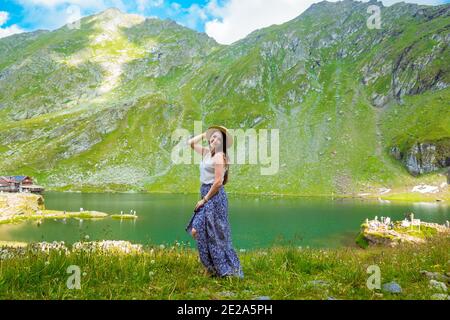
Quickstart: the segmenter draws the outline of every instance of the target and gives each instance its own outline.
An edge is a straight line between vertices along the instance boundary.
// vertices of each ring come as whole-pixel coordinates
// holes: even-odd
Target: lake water
[[[229,218],[231,223],[233,244],[238,249],[266,248],[275,245],[293,244],[297,246],[328,247],[353,246],[360,224],[367,218],[389,216],[395,220],[403,219],[405,213],[414,211],[415,217],[426,221],[442,223],[450,219],[450,207],[442,204],[428,203],[381,203],[377,201],[347,200],[333,200],[313,198],[291,198],[285,197],[275,198],[229,195]],[[136,221],[106,219],[93,221],[87,220],[68,219],[65,223],[61,220],[44,220],[40,226],[34,221],[13,225],[0,225],[0,240],[25,241],[64,241],[72,243],[88,235],[90,240],[128,240],[135,243],[173,245],[175,241],[189,241],[192,247],[194,243],[184,230],[192,214],[198,195],[113,194],[94,194],[46,192],[44,196],[47,209],[77,211],[81,208],[100,211],[111,214],[128,213],[132,210],[136,210],[139,217]]]

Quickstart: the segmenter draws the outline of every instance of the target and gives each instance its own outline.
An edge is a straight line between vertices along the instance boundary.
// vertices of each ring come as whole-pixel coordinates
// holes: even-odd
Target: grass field
[[[274,299],[431,299],[437,292],[429,286],[429,280],[421,274],[421,270],[446,274],[450,271],[449,238],[440,237],[420,246],[403,245],[396,248],[372,248],[365,250],[353,248],[326,250],[292,247],[284,247],[242,252],[238,252],[245,275],[243,279],[233,278],[213,278],[205,275],[196,251],[185,244],[176,244],[170,248],[146,247],[140,252],[125,254],[116,252],[90,253],[70,250],[67,256],[63,251],[37,252],[18,246],[8,252],[23,251],[21,255],[5,259],[5,250],[0,264],[0,299],[257,299],[263,297]],[[366,269],[373,264],[380,267],[382,284],[395,281],[402,287],[402,294],[387,293],[382,290],[369,290],[366,283],[370,275]],[[66,271],[71,264],[80,267],[81,289],[68,289],[66,283],[71,274]]]

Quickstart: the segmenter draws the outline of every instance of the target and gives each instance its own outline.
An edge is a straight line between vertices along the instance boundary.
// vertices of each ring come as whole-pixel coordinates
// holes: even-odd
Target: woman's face
[[[222,147],[222,138],[223,140],[222,133],[218,130],[214,132],[213,133],[210,137],[209,141],[210,147],[215,149],[217,151],[221,151]]]

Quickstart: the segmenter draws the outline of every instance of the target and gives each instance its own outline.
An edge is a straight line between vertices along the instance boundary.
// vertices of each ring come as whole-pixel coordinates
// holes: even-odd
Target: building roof
[[[0,180],[2,180],[10,182],[21,182],[27,178],[33,179],[31,177],[27,176],[0,176]]]
[[[27,178],[29,177],[27,176],[11,176],[11,178],[17,181],[22,181],[26,179]]]

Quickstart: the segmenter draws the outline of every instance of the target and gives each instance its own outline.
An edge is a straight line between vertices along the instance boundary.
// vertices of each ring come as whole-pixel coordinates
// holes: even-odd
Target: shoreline
[[[106,213],[93,210],[86,210],[80,209],[80,211],[54,210],[45,208],[45,204],[44,195],[40,194],[22,193],[0,193],[0,225],[5,224],[10,224],[19,223],[25,221],[36,220],[39,224],[46,219],[69,219],[73,218],[80,219],[103,219],[109,217],[110,215]]]
[[[23,214],[10,216],[0,217],[0,225],[5,224],[11,224],[20,223],[26,221],[36,221],[41,222],[46,219],[55,219],[59,220],[68,219],[78,219],[95,220],[104,219],[111,216],[105,213],[97,211],[67,212],[64,215],[64,211],[56,210],[43,210],[42,214],[37,213],[35,214]]]
[[[380,201],[415,203],[425,202],[446,205],[450,205],[450,191],[437,194],[423,194],[410,192],[398,193],[364,195],[345,194],[341,195],[331,194],[317,194],[313,195],[303,194],[264,193],[240,192],[227,191],[227,194],[235,196],[248,196],[259,197],[282,198],[309,198],[335,200],[345,200]],[[153,191],[149,192],[141,191],[72,191],[73,190],[65,191],[47,189],[42,195],[49,193],[98,194],[129,194],[152,195],[198,195],[198,192],[181,192]]]

